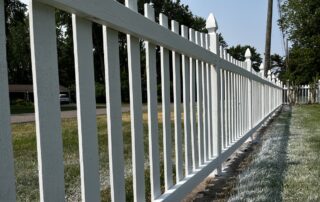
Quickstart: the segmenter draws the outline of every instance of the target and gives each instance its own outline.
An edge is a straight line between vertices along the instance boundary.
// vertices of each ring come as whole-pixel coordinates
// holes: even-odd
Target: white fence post
[[[132,158],[133,178],[134,200],[136,202],[141,202],[145,201],[144,164],[144,141],[142,117],[142,103],[141,80],[140,50],[140,43],[139,39],[131,35],[127,34],[128,65],[129,72],[130,104],[131,127],[132,147]],[[125,0],[125,6],[138,13],[137,6],[137,0]]]
[[[4,5],[4,1],[0,0],[0,99],[0,148],[0,199],[4,201],[16,201],[15,177],[14,174],[14,159],[13,152],[11,131],[10,122],[10,104],[9,99],[8,76],[7,64],[6,51],[6,43],[5,22]]]
[[[220,69],[219,65],[214,65],[216,66],[211,66],[212,72],[212,81],[211,79],[212,85],[212,124],[213,144],[214,148],[213,153],[216,157],[220,155],[221,153],[221,98],[221,94]],[[210,44],[210,51],[214,53],[219,56],[220,55],[219,50],[219,41],[217,32],[216,32],[218,28],[218,25],[215,18],[211,12],[206,22],[206,28],[208,29]],[[220,165],[217,170],[218,174],[222,173],[221,172],[221,165]]]
[[[248,112],[248,129],[249,131],[252,127],[252,83],[251,79],[248,78],[247,80],[248,80]],[[250,49],[248,48],[245,53],[245,57],[246,59],[245,61],[247,66],[247,70],[250,72],[252,72],[252,68],[251,53]]]

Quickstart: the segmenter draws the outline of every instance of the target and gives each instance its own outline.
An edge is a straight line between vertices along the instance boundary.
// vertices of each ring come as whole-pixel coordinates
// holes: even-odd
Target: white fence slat
[[[164,153],[164,168],[165,190],[167,190],[173,185],[172,176],[173,178],[172,169],[172,158],[171,160],[172,152],[171,144],[172,140],[171,138],[171,134],[170,99],[170,80],[169,57],[169,52],[165,47],[160,47],[161,65],[161,79],[162,95],[163,129],[163,144]],[[160,24],[164,27],[168,28],[168,19],[164,14],[160,14],[159,18]]]
[[[199,165],[202,165],[204,161],[203,142],[203,134],[204,136],[203,129],[203,105],[202,98],[203,100],[202,89],[202,62],[198,60],[196,60],[196,75],[197,99],[197,126],[198,132],[197,130],[198,140],[198,148],[199,160],[198,158]],[[195,41],[197,45],[201,46],[200,35],[200,33],[196,31],[195,34]]]
[[[225,142],[225,136],[226,132],[225,127],[226,124],[225,119],[225,71],[223,70],[221,70],[221,102],[221,133],[222,149],[224,149],[226,147]],[[222,54],[224,53],[222,52],[221,52]]]
[[[100,201],[99,161],[96,115],[95,90],[93,55],[92,51],[93,47],[92,36],[92,26],[91,22],[73,14],[72,17],[72,22],[74,46],[75,68],[77,100],[77,115],[78,125],[79,145],[79,149],[81,181],[81,189],[82,201]]]
[[[227,123],[228,129],[227,141],[227,145],[228,147],[231,143],[232,139],[232,135],[231,120],[232,119],[231,114],[231,98],[232,100],[231,91],[231,72],[227,72],[227,83],[228,81],[227,88],[227,95],[228,93],[227,98],[228,96],[227,101],[228,101],[227,106],[228,116],[227,114],[228,119]]]
[[[140,50],[140,44],[139,39],[134,36],[127,34],[128,65],[129,69],[130,106],[131,124],[132,155],[133,178],[134,198],[134,202],[141,202],[145,201],[145,195],[144,172],[144,150],[142,114],[142,103],[141,80]],[[124,5],[137,13],[137,0],[126,0]]]
[[[144,190],[144,152],[143,135],[142,116],[141,79],[140,56],[140,45],[139,39],[129,35],[127,35],[128,53],[129,78],[130,90],[130,105],[131,127],[131,132],[133,165],[134,191],[134,201],[138,202],[145,201]]]
[[[201,66],[202,70],[201,69],[202,75],[201,74],[202,84],[202,93],[203,99],[202,97],[203,104],[202,102],[203,108],[203,134],[202,136],[203,140],[202,144],[203,154],[203,163],[207,161],[207,141],[208,125],[208,119],[207,112],[208,114],[207,97],[207,85],[206,66],[205,62],[201,62]],[[204,48],[206,48],[205,34],[201,33],[201,46]]]
[[[181,113],[181,67],[180,54],[179,54],[172,50],[173,75],[173,80],[174,102],[174,111],[175,119],[174,117],[175,131],[175,144],[176,176],[176,182],[178,182],[183,179],[183,165],[182,148],[182,144]],[[179,25],[176,21],[171,21],[171,30],[176,33],[179,34]]]
[[[158,137],[158,120],[157,97],[157,85],[156,62],[156,46],[148,41],[145,41],[146,55],[146,62],[147,84],[148,108],[148,120],[149,142],[149,150],[150,172],[151,194],[151,199],[153,200],[161,195],[160,180],[160,162]],[[154,22],[154,10],[152,6],[146,3],[144,9],[145,7],[145,16]]]
[[[14,159],[13,152],[11,131],[10,122],[10,106],[9,97],[8,78],[8,74],[6,52],[6,43],[5,24],[4,5],[4,1],[0,0],[0,98],[0,136],[0,200],[5,201],[16,201],[16,190],[15,186],[14,165]]]
[[[212,149],[212,130],[213,132],[212,123],[212,88],[211,84],[212,80],[211,66],[208,64],[206,65],[207,73],[207,83],[208,89],[207,87],[208,92],[207,93],[208,99],[207,104],[208,102],[208,133],[207,137],[208,151],[208,160],[210,160],[211,159],[213,154]]]
[[[186,176],[192,173],[192,155],[191,140],[191,136],[190,115],[190,76],[189,59],[186,55],[182,55],[182,68],[183,88],[183,98],[184,118],[184,123],[185,153],[185,170]],[[181,36],[188,39],[188,29],[185,25],[181,25]]]
[[[60,110],[59,99],[59,89],[58,68],[56,38],[55,9],[36,1],[31,0],[29,6],[30,18],[29,16],[30,24],[31,54],[32,64],[33,81],[35,108],[36,129],[39,175],[40,197],[41,201],[65,201],[64,182],[63,149],[62,146]]]
[[[196,88],[196,59],[190,57],[189,59],[190,63],[190,117],[191,129],[192,149],[192,153],[193,169],[194,169],[198,168],[199,164],[198,157],[199,159],[198,152],[198,140],[196,122],[196,108],[195,104],[196,94],[195,96]],[[195,31],[191,28],[189,28],[189,40],[195,43]]]
[[[107,113],[108,135],[109,163],[110,175],[111,197],[112,201],[125,201],[125,193],[124,164],[122,123],[121,99],[120,72],[119,53],[118,36],[118,32],[111,29],[103,25],[103,43],[104,51],[105,73],[106,93]]]

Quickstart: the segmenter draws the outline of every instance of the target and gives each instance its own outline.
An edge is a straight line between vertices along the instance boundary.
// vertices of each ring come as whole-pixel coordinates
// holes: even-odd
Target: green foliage
[[[281,7],[282,17],[279,21],[280,26],[286,33],[292,43],[292,47],[289,55],[288,66],[285,73],[283,73],[283,78],[292,81],[296,84],[306,84],[317,78],[320,72],[320,22],[320,1],[308,0],[285,0]]]
[[[27,10],[25,5],[19,1],[13,0],[4,0],[5,6],[6,27],[7,45],[7,59],[8,63],[9,83],[24,84],[31,83],[32,77],[31,68],[30,47],[30,43],[28,27],[28,19],[25,14]]]
[[[248,45],[243,46],[241,45],[236,45],[238,46],[233,46],[228,49],[227,52],[234,58],[238,60],[243,61],[245,60],[245,52],[247,49],[248,48],[250,49],[252,57],[251,56],[252,64],[252,68],[256,71],[258,72],[259,71],[259,67],[262,62],[262,59],[259,53],[258,54],[256,48],[253,47]]]

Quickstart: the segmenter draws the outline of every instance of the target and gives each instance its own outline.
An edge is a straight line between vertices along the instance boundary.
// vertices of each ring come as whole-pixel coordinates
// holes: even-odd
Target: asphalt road
[[[22,123],[33,122],[35,121],[35,117],[34,113],[26,113],[24,114],[17,114],[11,115],[11,123]],[[77,117],[77,112],[76,110],[72,110],[70,111],[61,111],[61,118],[73,118]],[[102,115],[106,114],[106,108],[100,108],[96,109],[96,115]],[[126,104],[125,103],[122,107],[122,112],[129,112],[130,110],[130,105]],[[147,105],[143,105],[143,111],[146,111],[147,109]],[[157,109],[161,109],[161,104],[159,104]],[[173,107],[172,105],[171,107]]]

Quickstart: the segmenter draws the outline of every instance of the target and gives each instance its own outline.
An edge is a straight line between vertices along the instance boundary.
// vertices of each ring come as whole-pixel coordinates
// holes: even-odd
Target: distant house
[[[29,84],[12,84],[10,85],[9,86],[10,100],[13,101],[18,99],[22,99],[26,101],[30,101],[33,102],[33,85]],[[69,89],[63,86],[60,86],[60,93],[67,94],[69,95]]]

